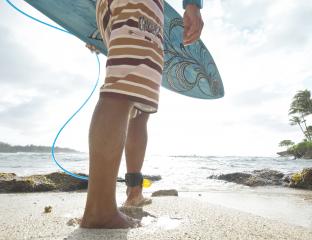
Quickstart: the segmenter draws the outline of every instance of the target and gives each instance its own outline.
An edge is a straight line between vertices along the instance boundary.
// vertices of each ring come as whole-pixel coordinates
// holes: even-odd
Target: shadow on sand
[[[127,240],[127,234],[128,236],[129,229],[92,229],[78,228],[75,230],[67,236],[64,240],[114,240]]]

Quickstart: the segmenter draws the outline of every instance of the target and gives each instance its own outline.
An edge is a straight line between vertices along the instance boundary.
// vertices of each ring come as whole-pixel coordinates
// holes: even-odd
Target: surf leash
[[[61,169],[67,174],[75,178],[83,180],[88,180],[88,177],[79,175],[71,172],[66,169],[56,160],[55,155],[55,145],[58,138],[60,134],[65,127],[74,117],[85,105],[89,100],[93,94],[98,84],[100,75],[100,63],[98,55],[98,54],[95,50],[98,66],[98,75],[97,80],[91,92],[84,102],[83,103],[72,115],[63,125],[59,130],[53,142],[51,149],[52,158],[55,163]],[[57,27],[45,22],[38,19],[26,13],[14,5],[10,0],[6,0],[7,3],[16,10],[27,17],[31,19],[47,26],[55,29],[72,35],[72,33],[64,29]]]
[[[98,65],[98,76],[95,84],[91,92],[84,102],[83,103],[70,117],[63,125],[59,130],[54,140],[51,148],[51,152],[52,158],[56,165],[67,174],[75,178],[82,180],[88,180],[88,176],[83,176],[73,173],[66,169],[56,160],[55,155],[55,145],[57,140],[59,136],[62,131],[72,119],[76,116],[89,100],[93,94],[98,84],[100,75],[100,61],[98,56],[99,52],[95,49],[92,49],[93,46],[87,44],[92,52],[95,52],[96,54],[97,61]],[[72,33],[64,29],[55,26],[40,20],[28,14],[17,7],[9,0],[6,0],[7,3],[16,10],[27,17],[31,19],[47,26],[66,33],[73,35]],[[144,178],[143,180],[142,187],[147,188],[151,186],[152,182],[151,180]]]

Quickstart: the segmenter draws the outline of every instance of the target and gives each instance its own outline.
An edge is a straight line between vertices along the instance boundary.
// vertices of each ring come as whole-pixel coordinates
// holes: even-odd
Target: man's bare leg
[[[84,215],[80,226],[86,228],[123,228],[134,227],[139,222],[128,217],[118,210],[116,202],[116,182],[125,141],[128,123],[129,113],[133,106],[133,103],[127,100],[120,99],[104,96],[104,98],[100,98],[95,108],[90,125],[89,136],[89,148],[90,164],[87,200]]]
[[[147,128],[147,122],[150,114],[143,112],[134,118],[129,120],[129,123],[127,135],[125,147],[125,152],[127,168],[127,173],[136,173],[141,172],[144,160],[146,149],[148,137]],[[151,202],[151,199],[144,198],[142,193],[142,189],[141,185],[136,187],[127,187],[127,199],[124,204],[124,206],[138,206],[142,204],[147,204]]]

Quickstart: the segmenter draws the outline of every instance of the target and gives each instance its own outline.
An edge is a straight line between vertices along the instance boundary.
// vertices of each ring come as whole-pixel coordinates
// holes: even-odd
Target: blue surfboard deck
[[[182,41],[183,31],[183,18],[165,1],[164,14],[165,12],[164,41],[164,69],[163,73],[162,86],[174,92],[195,98],[208,99],[214,99],[224,97],[224,87],[217,67],[210,53],[201,40],[196,41],[193,45],[184,46]],[[95,10],[96,6],[96,0],[24,0],[29,4],[58,24],[86,43],[93,45],[103,54],[107,56],[107,49],[97,27]]]

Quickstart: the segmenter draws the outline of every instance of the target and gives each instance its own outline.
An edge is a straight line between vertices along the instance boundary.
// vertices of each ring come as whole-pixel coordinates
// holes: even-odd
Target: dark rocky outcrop
[[[162,179],[163,178],[159,175],[143,175],[143,177],[149,180],[154,181],[158,181]]]
[[[151,196],[153,197],[166,196],[178,196],[178,191],[174,189],[169,189],[171,190],[160,190],[153,192]]]
[[[291,176],[289,186],[294,188],[298,188],[312,190],[312,168],[305,168],[300,172],[296,173]]]
[[[244,184],[248,178],[249,179],[252,175],[249,173],[236,172],[234,173],[225,174],[217,175],[212,175],[207,178],[213,179],[226,180],[224,181],[234,182],[240,184]]]
[[[44,175],[49,181],[55,185],[57,190],[62,191],[73,191],[78,190],[87,189],[88,183],[86,180],[81,180],[68,175],[68,174],[56,172],[50,174]],[[81,176],[87,177],[87,175],[86,174],[78,173],[77,174]]]
[[[13,173],[0,173],[0,193],[9,193],[32,192],[60,191],[70,191],[83,190],[87,189],[88,182],[85,180],[80,180],[61,172],[55,172],[50,174],[42,175],[35,175],[20,177]],[[157,175],[144,175],[144,177],[148,179],[153,181],[157,181],[161,179],[161,176]],[[117,182],[126,182],[123,178],[118,177]],[[87,175],[80,173],[76,174],[83,176],[87,176]]]
[[[34,175],[22,177],[18,177],[13,173],[0,173],[0,193],[8,193],[29,192],[41,192],[57,190],[58,191],[72,191],[84,189],[87,189],[87,181],[77,179],[70,176],[64,173],[56,172],[51,174],[43,175]],[[78,175],[87,176],[84,174],[80,174]]]
[[[287,151],[280,151],[282,152],[277,152],[278,155],[282,157],[292,157],[293,155],[291,152]]]
[[[312,168],[306,168],[301,172],[293,174],[285,174],[281,172],[273,170],[267,169],[255,170],[249,173],[243,172],[239,172],[226,174],[216,175],[209,176],[208,178],[213,179],[226,180],[224,181],[234,182],[238,184],[241,184],[253,187],[258,186],[267,186],[271,185],[276,186],[283,186],[297,188],[308,189],[312,190]]]
[[[249,186],[255,186],[276,185],[281,185],[285,184],[284,178],[284,174],[281,172],[273,170],[267,169],[263,169],[259,170],[255,170],[249,173],[239,172],[226,174],[216,175],[209,176],[208,178],[213,179],[226,180],[224,181],[234,182],[238,184],[241,184]]]

